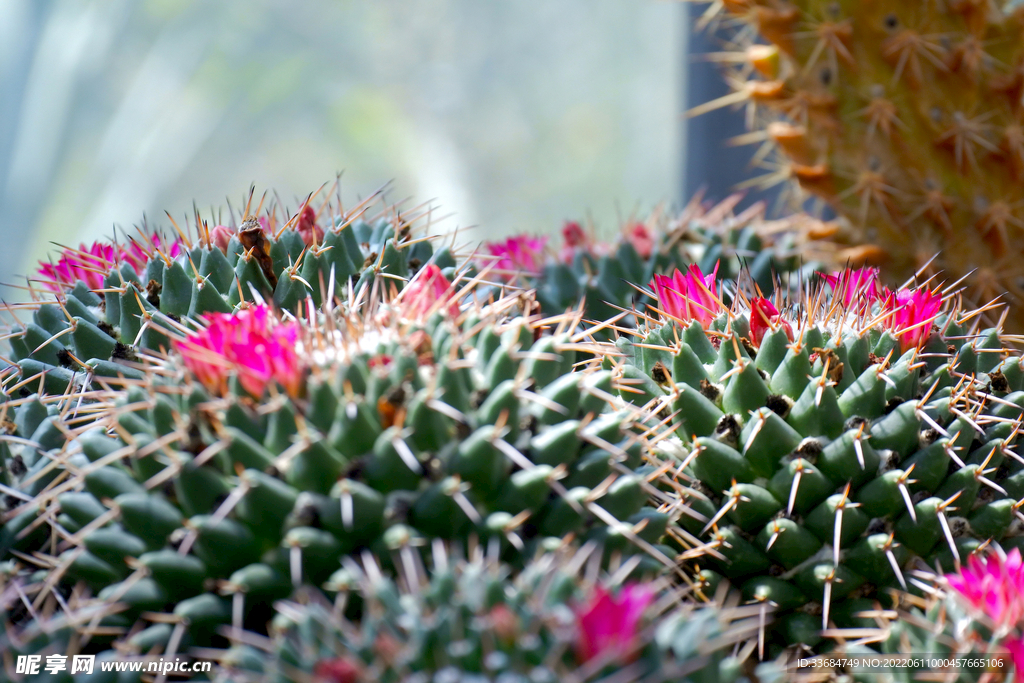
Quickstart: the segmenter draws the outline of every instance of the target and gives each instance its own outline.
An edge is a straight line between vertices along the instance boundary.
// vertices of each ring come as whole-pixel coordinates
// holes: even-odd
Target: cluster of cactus
[[[541,243],[518,237],[487,258],[460,265],[449,249],[434,250],[397,210],[375,224],[361,219],[367,207],[321,222],[308,200],[293,219],[245,220],[238,229],[196,222],[201,240],[141,238],[128,244],[66,251],[43,271],[32,302],[12,306],[11,351],[2,374],[0,609],[10,626],[0,645],[16,654],[204,653],[219,662],[214,678],[226,681],[485,681],[593,680],[617,670],[621,680],[769,680],[785,672],[753,667],[752,659],[834,648],[828,634],[860,626],[896,591],[923,591],[914,578],[925,567],[953,572],[984,552],[1024,547],[1024,461],[1013,451],[1024,412],[1024,368],[997,328],[979,329],[982,310],[964,311],[959,291],[919,286],[890,292],[871,268],[821,275],[787,251],[786,240],[825,237],[821,223],[780,223],[777,240],[755,212],[726,219],[730,205],[692,214],[669,230],[632,230],[611,250],[568,228],[566,249],[549,261]],[[624,641],[586,651],[588,600],[621,621]],[[568,277],[585,307],[555,287]]]
[[[5,509],[0,539],[5,595],[23,595],[0,606],[13,627],[5,646],[20,655],[36,652],[173,652],[217,646],[227,625],[265,633],[277,599],[300,598],[299,587],[334,587],[351,578],[352,557],[378,565],[385,574],[409,570],[445,544],[485,549],[501,580],[487,582],[490,593],[514,590],[504,575],[519,576],[535,561],[576,542],[584,545],[594,571],[607,571],[619,582],[672,571],[674,549],[659,544],[673,515],[650,507],[642,441],[629,410],[614,398],[615,372],[600,367],[601,349],[581,327],[579,312],[541,319],[529,294],[485,298],[447,280],[459,278],[425,240],[411,240],[405,255],[386,237],[382,252],[401,253],[401,265],[392,271],[366,255],[366,270],[320,271],[320,283],[342,277],[346,285],[320,304],[305,281],[303,298],[287,302],[276,295],[287,275],[317,251],[318,234],[300,222],[265,240],[240,254],[232,271],[229,254],[241,231],[211,229],[200,247],[148,238],[149,249],[66,250],[55,269],[44,269],[50,294],[11,311],[21,320],[31,308],[31,323],[16,322],[2,408],[7,435],[0,445]],[[306,232],[314,237],[280,273],[276,292],[259,288],[278,248]],[[323,234],[358,236],[366,224],[345,220],[342,230]],[[340,241],[319,255],[324,260],[346,254]],[[188,314],[168,303],[191,291]],[[178,276],[198,260],[193,279],[177,284]],[[234,285],[215,286],[226,270],[234,273]],[[251,296],[234,301],[230,293],[247,289]],[[405,283],[410,264],[420,270]]]
[[[579,549],[566,544],[528,559],[518,572],[481,546],[469,546],[468,558],[455,553],[444,543],[434,541],[426,558],[406,547],[394,556],[396,571],[390,572],[370,553],[345,558],[344,566],[319,586],[293,586],[252,570],[240,580],[220,581],[203,596],[179,602],[172,614],[143,614],[153,625],[125,630],[96,624],[110,605],[98,607],[75,591],[62,613],[39,615],[18,630],[0,636],[0,644],[11,657],[34,655],[44,661],[52,655],[98,651],[92,672],[72,676],[67,669],[21,677],[14,680],[89,683],[126,683],[152,679],[139,672],[104,670],[102,664],[134,660],[146,667],[161,661],[185,662],[175,673],[188,674],[195,658],[216,664],[205,676],[190,679],[238,683],[274,683],[315,681],[319,683],[404,682],[528,683],[560,680],[597,681],[628,672],[623,681],[659,681],[698,680],[713,683],[749,683],[755,671],[759,681],[779,680],[781,661],[754,665],[747,657],[756,645],[757,622],[749,618],[757,608],[699,606],[678,602],[677,591],[663,581],[622,582],[623,572],[597,577],[593,570],[602,553],[592,544]],[[242,618],[241,611],[223,608],[213,590],[230,595],[235,604],[257,601],[264,623]],[[197,639],[210,641],[214,647],[195,648]]]
[[[11,349],[8,361],[20,365],[24,377],[44,376],[49,394],[57,393],[85,377],[118,378],[140,350],[170,349],[169,334],[187,331],[180,321],[216,312],[229,313],[245,302],[269,302],[282,311],[293,311],[309,297],[316,306],[333,298],[347,299],[351,292],[374,289],[399,290],[408,278],[430,262],[451,277],[457,261],[448,247],[434,251],[429,238],[414,238],[413,227],[427,215],[413,211],[404,214],[391,206],[380,209],[368,201],[347,212],[330,210],[327,200],[316,210],[308,199],[291,219],[281,219],[275,209],[261,215],[262,201],[255,208],[251,191],[240,225],[211,225],[196,215],[193,236],[181,229],[173,242],[143,233],[121,245],[102,244],[62,251],[57,262],[45,264],[30,285],[35,301],[7,308],[18,321],[18,309],[32,310],[32,322],[15,325],[7,335]]]
[[[659,289],[660,313],[651,313],[633,340],[622,338],[609,350],[605,363],[615,367],[619,394],[647,414],[651,442],[648,466],[663,474],[652,481],[686,508],[670,534],[693,548],[686,555],[710,589],[725,578],[751,599],[777,606],[771,637],[779,644],[818,645],[823,629],[847,626],[853,613],[868,609],[890,589],[908,590],[906,573],[919,563],[952,571],[971,554],[997,543],[1007,550],[1024,544],[1018,509],[1024,496],[1024,462],[1014,450],[1024,410],[1024,368],[1018,355],[1008,353],[997,329],[976,330],[978,315],[960,310],[957,297],[923,287],[896,292],[880,289],[873,271],[861,269],[825,279],[800,300],[774,302],[736,292],[731,309],[722,305],[714,281],[694,271]]]
[[[1019,188],[1024,172],[1024,133],[1020,121],[1024,60],[1020,38],[1024,13],[1019,3],[950,1],[895,4],[857,0],[731,0],[715,3],[708,12],[727,15],[729,53],[721,54],[733,93],[695,108],[695,115],[720,106],[746,104],[751,132],[743,141],[762,145],[756,156],[772,169],[765,183],[791,181],[803,191],[823,200],[847,220],[845,239],[854,258],[881,261],[891,277],[904,279],[926,264],[951,280],[970,274],[971,295],[979,305],[1001,296],[1017,305],[1010,318],[1015,327],[1022,325],[1019,304],[1024,303],[1019,239],[1024,217]]]
[[[396,580],[390,579],[369,558],[364,565],[351,560],[325,587],[335,595],[333,602],[310,590],[301,599],[279,604],[267,641],[237,637],[234,646],[218,654],[224,672],[221,681],[295,681],[296,670],[338,681],[460,681],[513,683],[600,680],[625,668],[629,676],[624,681],[673,681],[685,676],[717,683],[748,681],[743,651],[732,654],[733,644],[754,635],[757,625],[735,623],[751,612],[749,608],[716,609],[676,603],[662,585],[628,584],[612,592],[581,577],[589,560],[597,558],[593,547],[581,550],[566,547],[540,555],[516,576],[508,575],[507,568],[477,552],[475,558],[455,562],[443,549],[436,556],[432,573],[413,565]],[[605,637],[599,620],[620,607],[628,607],[627,622],[638,622],[642,614],[662,610],[644,638],[616,642],[617,648],[592,651]],[[760,681],[778,671],[771,665],[759,667]]]
[[[519,286],[533,288],[545,314],[554,315],[576,307],[582,298],[586,303],[585,319],[604,322],[619,316],[616,325],[635,325],[634,309],[642,310],[652,299],[644,287],[657,274],[666,274],[695,262],[708,272],[718,264],[720,278],[736,280],[742,276],[754,282],[763,292],[772,293],[779,279],[798,272],[807,275],[820,269],[823,263],[834,260],[834,246],[830,243],[833,227],[804,213],[777,220],[765,220],[765,206],[759,203],[737,214],[734,210],[742,198],[738,194],[716,204],[707,203],[699,194],[676,216],[659,209],[645,220],[626,223],[614,241],[605,243],[576,221],[567,222],[562,229],[562,243],[553,256],[546,254],[547,239],[516,236],[500,242],[485,243],[478,253],[479,266]]]
[[[877,606],[853,614],[855,625],[850,629],[834,631],[841,639],[835,651],[815,657],[794,657],[787,662],[788,670],[823,678],[846,675],[857,681],[887,680],[899,683],[925,679],[959,681],[966,683],[1009,679],[1012,670],[1018,679],[1020,668],[1024,663],[1024,640],[1021,636],[1022,604],[1019,591],[1024,583],[1024,568],[1018,548],[1006,553],[997,547],[985,555],[973,555],[957,572],[943,576],[927,570],[916,570],[912,579],[918,594],[893,594],[892,604],[884,610]]]

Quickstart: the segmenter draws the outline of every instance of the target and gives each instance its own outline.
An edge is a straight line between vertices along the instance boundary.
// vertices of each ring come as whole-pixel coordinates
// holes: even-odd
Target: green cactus
[[[386,573],[422,560],[440,542],[479,547],[517,573],[537,554],[577,539],[598,549],[595,567],[618,571],[619,579],[663,573],[673,567],[670,549],[659,544],[672,516],[647,505],[653,489],[635,470],[642,465],[641,439],[631,425],[631,411],[614,406],[612,373],[599,367],[598,346],[572,338],[579,314],[541,321],[520,315],[536,305],[521,295],[459,306],[456,289],[433,262],[387,301],[374,289],[342,304],[307,308],[299,318],[250,301],[231,313],[213,313],[194,329],[186,320],[166,331],[168,340],[159,352],[140,349],[133,363],[118,369],[122,381],[55,381],[25,358],[7,386],[34,392],[3,402],[12,436],[4,442],[7,514],[0,535],[0,557],[18,560],[7,580],[28,587],[34,598],[52,587],[87,603],[105,632],[90,639],[92,651],[103,652],[119,634],[164,647],[170,642],[209,648],[227,623],[258,630],[267,623],[269,603],[292,596],[297,585],[323,586],[347,558],[376,555]],[[33,628],[31,614],[8,614],[20,628]],[[25,558],[47,556],[45,577]]]
[[[386,206],[373,218],[367,202],[348,213],[332,213],[326,202],[316,211],[308,199],[293,217],[282,219],[274,209],[259,217],[262,201],[249,216],[253,197],[250,191],[244,219],[238,227],[211,226],[197,215],[194,228],[197,238],[179,230],[179,239],[169,242],[157,236],[141,234],[124,245],[101,244],[63,251],[56,263],[43,264],[34,285],[36,301],[12,311],[18,320],[18,310],[33,309],[30,322],[16,324],[7,335],[11,346],[10,360],[20,365],[24,376],[43,376],[48,393],[58,393],[82,378],[138,379],[140,370],[134,365],[140,350],[169,349],[169,337],[182,331],[181,320],[198,320],[203,314],[232,312],[244,302],[266,301],[281,310],[293,312],[309,298],[319,307],[325,294],[345,301],[350,294],[376,289],[401,290],[404,281],[431,262],[451,276],[457,261],[447,247],[434,252],[430,240],[415,238],[411,231],[418,217]]]
[[[1008,351],[997,329],[976,330],[977,315],[926,289],[899,292],[879,291],[874,272],[860,271],[831,279],[836,294],[823,284],[804,297],[785,302],[782,314],[767,300],[738,293],[730,311],[721,305],[715,288],[692,273],[659,290],[662,315],[652,314],[635,337],[610,344],[605,366],[613,369],[620,396],[646,414],[653,446],[648,464],[661,475],[651,481],[690,509],[669,536],[711,587],[726,578],[751,600],[776,604],[779,609],[772,636],[779,645],[818,645],[822,628],[848,625],[851,607],[884,595],[885,589],[910,590],[907,575],[918,562],[950,571],[980,547],[998,543],[1008,550],[1024,542],[1017,511],[1024,493],[1018,481],[1024,465],[1013,451],[1024,408],[1021,357]],[[698,314],[684,315],[686,300]]]
[[[350,563],[325,585],[339,593],[333,604],[320,598],[280,606],[266,647],[270,658],[257,648],[239,643],[222,654],[221,661],[235,680],[283,681],[300,680],[302,671],[311,674],[345,670],[378,681],[478,680],[483,681],[555,681],[567,676],[580,681],[598,680],[629,665],[632,680],[677,680],[682,674],[720,683],[742,680],[744,672],[741,661],[729,654],[728,640],[752,636],[730,626],[734,611],[677,607],[659,616],[655,625],[644,630],[636,642],[620,642],[621,649],[590,659],[584,655],[588,621],[602,615],[583,616],[587,593],[595,592],[576,573],[583,566],[586,553],[566,548],[542,555],[514,579],[505,576],[507,570],[480,555],[476,560],[453,562],[446,558],[431,575],[403,576],[399,583],[380,577],[378,568]],[[360,605],[358,622],[346,614],[357,599]],[[635,586],[623,589],[623,594],[646,590]]]
[[[722,279],[750,278],[766,293],[772,293],[779,277],[798,272],[808,275],[833,258],[829,240],[833,227],[807,215],[796,214],[780,220],[765,220],[763,206],[758,204],[736,215],[733,210],[741,198],[738,194],[715,205],[707,205],[699,194],[676,217],[657,210],[644,222],[629,223],[612,242],[602,242],[577,222],[567,222],[562,230],[562,243],[552,259],[546,256],[547,238],[513,237],[505,241],[483,244],[477,265],[518,286],[534,288],[544,313],[554,316],[577,306],[581,298],[586,302],[585,318],[592,321],[614,321],[618,325],[632,326],[636,322],[631,312],[635,307],[641,310],[652,300],[641,288],[656,276],[696,263],[708,272],[718,264]]]

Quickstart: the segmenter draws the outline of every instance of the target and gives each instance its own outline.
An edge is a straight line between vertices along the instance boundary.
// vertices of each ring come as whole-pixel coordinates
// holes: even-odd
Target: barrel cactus
[[[280,605],[270,631],[270,641],[238,639],[238,643],[218,655],[227,681],[284,681],[302,679],[297,671],[331,680],[428,681],[555,681],[565,677],[581,681],[596,681],[627,668],[634,680],[678,680],[683,676],[728,683],[745,679],[743,660],[732,654],[735,644],[755,638],[757,628],[737,623],[740,610],[682,607],[670,599],[668,611],[659,615],[656,599],[667,595],[664,583],[630,583],[615,587],[589,583],[582,575],[589,551],[565,547],[539,556],[513,579],[505,575],[508,569],[478,553],[475,559],[456,561],[441,550],[432,573],[411,565],[398,582],[384,577],[372,562],[350,562],[324,585],[337,595],[332,603],[318,595]],[[360,619],[351,618],[353,602],[358,600]]]
[[[317,307],[326,299],[346,299],[351,292],[378,290],[383,293],[401,289],[405,281],[429,263],[451,276],[457,261],[447,247],[434,252],[430,240],[414,234],[418,215],[401,213],[394,207],[363,204],[345,213],[325,203],[317,210],[308,199],[296,214],[284,218],[276,209],[263,212],[250,193],[240,225],[213,225],[197,216],[191,226],[177,230],[174,239],[143,233],[114,242],[64,249],[53,261],[43,264],[29,283],[35,301],[16,306],[14,316],[20,322],[19,310],[31,311],[31,319],[15,325],[8,334],[11,360],[18,362],[23,372],[44,377],[51,394],[77,373],[97,377],[118,377],[125,363],[134,361],[139,349],[170,349],[170,335],[182,333],[181,320],[197,320],[206,313],[230,313],[244,303],[265,302],[292,313],[309,298]]]
[[[779,645],[819,645],[822,629],[850,624],[851,615],[887,599],[888,589],[913,590],[908,574],[920,564],[952,571],[979,549],[998,543],[1007,551],[1024,543],[1018,501],[1024,497],[1024,464],[1014,450],[1024,407],[1024,376],[1020,356],[1009,351],[997,328],[977,329],[978,313],[961,309],[957,295],[926,285],[894,291],[881,287],[875,270],[846,271],[826,277],[801,298],[768,300],[750,292],[734,291],[732,307],[725,307],[718,284],[696,268],[653,283],[659,298],[632,339],[625,335],[608,349],[605,365],[613,370],[620,396],[648,415],[651,467],[660,466],[655,484],[688,508],[669,535],[710,589],[726,578],[751,600],[777,606],[773,637]]]
[[[384,575],[407,569],[448,544],[481,550],[510,577],[564,544],[586,544],[595,569],[611,572],[620,582],[674,571],[671,548],[659,544],[673,515],[647,505],[654,488],[636,470],[643,465],[642,439],[629,411],[614,398],[614,373],[600,367],[600,347],[580,332],[580,312],[541,319],[530,296],[475,297],[465,274],[426,256],[414,276],[397,274],[368,262],[362,273],[344,274],[344,289],[318,303],[308,287],[294,304],[250,286],[250,297],[216,310],[180,315],[162,311],[179,265],[194,262],[197,249],[207,261],[226,258],[214,241],[196,248],[164,249],[153,239],[146,268],[164,269],[158,302],[146,301],[133,280],[111,288],[109,278],[140,272],[127,258],[100,283],[53,281],[56,291],[30,305],[32,320],[11,336],[13,347],[31,334],[48,334],[39,347],[13,352],[2,407],[8,434],[2,446],[5,514],[0,539],[6,583],[39,601],[44,613],[20,610],[20,601],[3,605],[22,652],[56,647],[55,633],[88,643],[86,652],[110,652],[109,647],[149,650],[216,646],[224,625],[264,632],[275,600],[297,599],[296,589],[336,582],[343,563],[374,556]],[[215,277],[201,269],[189,285],[194,295]],[[105,321],[113,306],[120,308],[118,327]],[[248,266],[239,255],[233,278]]]

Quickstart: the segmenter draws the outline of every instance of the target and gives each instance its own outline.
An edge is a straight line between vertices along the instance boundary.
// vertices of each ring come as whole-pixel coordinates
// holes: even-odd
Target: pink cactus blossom
[[[316,224],[317,215],[314,209],[307,204],[303,208],[295,224],[295,229],[303,239],[306,245],[310,246],[314,244],[322,244],[324,239],[324,232],[322,228]]]
[[[1015,683],[1024,683],[1024,638],[1008,638],[1003,641],[1002,646],[1008,650],[1014,666],[1015,674],[1014,679]]]
[[[899,340],[903,351],[922,345],[930,335],[933,321],[939,313],[942,303],[941,295],[928,289],[908,290],[904,289],[894,293],[885,288],[883,310],[890,314],[883,323]]]
[[[453,318],[458,316],[460,310],[458,302],[454,300],[455,292],[453,287],[437,265],[431,263],[425,266],[410,282],[402,294],[401,305],[402,314],[407,318],[420,321],[424,320],[432,311],[444,310]]]
[[[509,274],[519,271],[531,273],[539,273],[543,264],[543,254],[547,241],[547,237],[533,237],[526,235],[516,235],[502,242],[487,242],[482,246],[493,256],[500,258],[486,261],[484,265],[492,263],[496,270]]]
[[[973,554],[958,573],[950,574],[945,577],[950,587],[959,594],[968,605],[979,613],[985,615],[994,622],[997,628],[1014,626],[1019,623],[1024,613],[1024,565],[1019,549],[1014,548],[1004,558],[994,552],[981,559]]]
[[[139,275],[143,274],[152,251],[159,248],[166,257],[175,258],[184,251],[181,242],[177,240],[165,245],[158,235],[152,235],[145,239],[130,240],[127,245],[96,242],[91,245],[81,244],[78,249],[65,249],[60,255],[55,263],[41,263],[38,272],[39,278],[49,291],[59,291],[62,286],[72,286],[78,281],[82,281],[91,289],[101,289],[107,273],[118,263],[128,263]]]
[[[716,280],[718,268],[717,262],[714,271],[706,277],[697,265],[692,265],[684,272],[677,269],[672,276],[655,275],[650,285],[657,297],[662,311],[670,317],[686,322],[697,320],[705,328],[725,309],[718,297]]]
[[[755,298],[751,300],[750,329],[753,343],[759,347],[766,332],[771,329],[775,329],[781,326],[786,332],[788,338],[792,341],[794,336],[789,322],[782,320],[779,310],[766,298]]]
[[[223,225],[218,225],[210,230],[210,240],[211,246],[219,249],[226,254],[228,250],[231,238],[235,235],[235,231],[228,227]]]
[[[318,683],[358,683],[362,678],[362,668],[354,661],[345,657],[335,657],[337,658],[320,660],[314,667],[314,680]]]
[[[77,249],[65,249],[60,255],[56,263],[40,263],[38,274],[45,287],[53,291],[59,291],[62,285],[69,286],[80,280],[91,289],[103,288],[103,280],[117,259],[117,251],[113,245],[96,242],[90,246],[83,244]]]
[[[300,388],[302,368],[296,349],[300,332],[298,322],[278,323],[271,315],[268,307],[259,305],[230,314],[216,313],[204,316],[205,328],[190,335],[183,341],[175,342],[176,349],[181,353],[184,363],[207,388],[223,394],[227,389],[227,380],[232,373],[236,373],[243,388],[255,396],[261,396],[269,383],[276,380],[291,396],[296,396]]]
[[[879,272],[877,268],[866,267],[858,269],[846,269],[823,276],[832,288],[835,299],[843,302],[844,307],[860,308],[869,306],[880,297]]]
[[[608,591],[601,587],[595,589],[587,602],[576,610],[578,628],[577,657],[583,663],[597,656],[615,653],[621,654],[635,638],[644,611],[654,598],[654,591],[647,585],[628,584],[622,588],[617,597],[613,597]]]
[[[637,222],[625,230],[625,238],[633,247],[639,256],[645,260],[650,258],[654,250],[655,241],[650,232],[644,224]]]
[[[563,245],[559,252],[559,260],[567,264],[572,264],[579,249],[590,251],[593,245],[593,242],[591,237],[577,221],[566,221],[562,229]]]

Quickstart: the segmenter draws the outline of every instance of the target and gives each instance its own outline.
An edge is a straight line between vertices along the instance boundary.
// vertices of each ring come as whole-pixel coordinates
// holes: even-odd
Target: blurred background
[[[167,224],[164,209],[180,218],[196,204],[204,211],[240,200],[250,187],[275,190],[293,209],[306,194],[342,172],[343,196],[349,203],[391,181],[390,199],[430,200],[451,217],[445,228],[476,226],[477,236],[492,237],[515,231],[554,232],[566,218],[592,219],[602,232],[611,233],[626,216],[683,199],[686,6],[670,0],[305,0],[293,3],[264,0],[1,0],[0,11],[0,240],[0,282],[28,273],[55,243],[75,244],[112,235],[114,225]]]

